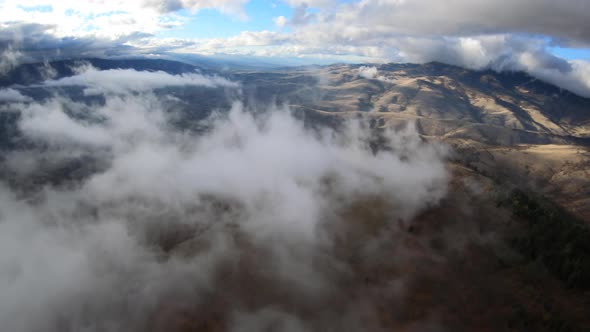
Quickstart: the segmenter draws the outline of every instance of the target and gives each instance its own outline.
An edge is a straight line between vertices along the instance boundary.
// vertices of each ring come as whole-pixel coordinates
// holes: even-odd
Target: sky
[[[400,62],[421,63],[436,61],[473,69],[522,70],[549,81],[590,94],[590,0],[362,0],[357,1],[317,0],[278,0],[272,1],[250,0],[87,0],[0,0],[0,72],[20,62],[47,60],[57,58],[146,56],[159,57],[173,54],[298,59],[308,63],[350,62],[367,63]]]

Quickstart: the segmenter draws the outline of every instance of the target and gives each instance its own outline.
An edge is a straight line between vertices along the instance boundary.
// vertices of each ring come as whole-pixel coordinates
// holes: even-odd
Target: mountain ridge
[[[64,94],[77,101],[91,101],[75,88],[53,88],[39,83],[47,78],[43,72],[54,68],[53,79],[75,74],[73,67],[86,62],[101,70],[120,69],[163,71],[174,75],[190,72],[222,76],[239,83],[239,91],[229,92],[225,89],[197,87],[169,87],[160,92],[173,95],[180,101],[174,107],[180,115],[175,124],[184,129],[199,128],[199,122],[214,110],[228,109],[232,97],[240,96],[246,108],[255,109],[260,105],[287,105],[312,125],[320,124],[333,126],[347,118],[364,118],[377,130],[413,125],[423,138],[429,140],[440,140],[453,147],[458,161],[480,172],[548,194],[583,219],[590,220],[590,202],[586,194],[590,184],[590,177],[583,174],[587,156],[576,151],[586,151],[590,143],[590,100],[536,79],[523,72],[497,72],[490,70],[476,71],[440,63],[416,64],[343,64],[281,68],[270,70],[243,70],[223,71],[207,70],[181,62],[166,60],[135,59],[127,60],[82,59],[24,65],[13,70],[13,74],[3,78],[3,86],[13,88],[34,99]],[[2,119],[4,128],[13,128],[18,115],[12,116],[8,114]],[[14,146],[9,139],[12,131],[7,131],[2,140],[5,147]],[[367,77],[360,71],[368,68],[374,73]],[[8,85],[8,80],[15,77],[19,78]],[[552,145],[563,146],[560,150],[553,149]],[[96,98],[91,102],[101,102]]]

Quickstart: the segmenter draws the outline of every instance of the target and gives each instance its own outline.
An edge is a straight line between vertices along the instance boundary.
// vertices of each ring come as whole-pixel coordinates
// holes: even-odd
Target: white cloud
[[[12,45],[8,45],[4,50],[1,50],[0,57],[0,75],[5,74],[17,65],[18,65],[22,57],[22,53],[17,50],[13,49]]]
[[[237,88],[239,85],[224,78],[215,76],[204,76],[200,74],[192,73],[187,74],[173,75],[160,71],[153,72],[145,71],[138,71],[131,69],[114,69],[101,71],[91,67],[78,74],[70,77],[66,77],[58,80],[51,80],[43,83],[47,86],[85,86],[84,94],[89,95],[96,95],[105,93],[118,94],[124,94],[130,92],[143,92],[168,86],[193,86],[216,87],[230,87]]]
[[[175,14],[179,9],[187,9],[195,12],[202,9],[214,9],[226,14],[247,18],[242,8],[246,0],[225,0],[221,1],[199,0],[132,0],[128,1],[116,0],[86,1],[65,0],[61,1],[37,0],[5,0],[0,3],[0,10],[3,14],[0,20],[0,24],[10,24],[16,22],[34,23],[53,26],[48,32],[57,37],[95,37],[115,39],[140,33],[145,34],[152,34],[162,30],[181,25],[186,21],[185,17]]]
[[[526,71],[535,77],[585,97],[590,98],[590,61],[579,60],[569,61],[568,63],[570,67],[566,70],[561,70],[557,67],[552,67],[539,65],[539,59],[534,54],[524,53],[519,56],[519,65]]]
[[[274,18],[273,17],[273,21],[277,26],[282,28],[283,27],[287,24],[288,21],[285,16],[279,16]]]
[[[362,78],[372,79],[376,77],[378,72],[377,68],[373,66],[361,66],[358,70],[358,72],[359,76],[364,77]]]
[[[17,102],[22,102],[31,101],[32,99],[27,96],[22,95],[19,91],[11,88],[7,88],[5,89],[0,89],[0,101]]]
[[[20,129],[30,137],[42,139],[49,143],[56,143],[60,144],[75,141],[81,144],[104,145],[111,141],[111,137],[109,133],[103,130],[98,126],[94,126],[74,121],[64,112],[63,105],[58,101],[54,101],[46,104],[32,104],[23,109],[22,114],[23,119],[20,125]]]
[[[525,33],[536,35],[544,35],[569,40],[590,43],[590,36],[585,32],[590,30],[587,18],[588,2],[578,0],[567,0],[558,2],[547,0],[521,0],[517,1],[503,0],[497,1],[483,0],[479,1],[463,0],[444,2],[434,0],[392,1],[372,0],[364,0],[350,4],[340,4],[337,12],[319,16],[319,21],[311,29],[323,32],[324,37],[331,39],[345,39],[349,38],[370,40],[376,38],[382,38],[400,36],[450,36],[461,37],[484,34]]]
[[[447,175],[444,147],[423,142],[414,130],[381,132],[390,149],[374,152],[369,144],[376,134],[361,124],[352,121],[342,132],[309,130],[286,109],[271,107],[265,112],[247,112],[240,103],[234,103],[229,113],[213,115],[206,123],[209,130],[200,134],[177,131],[170,125],[168,104],[151,92],[111,95],[108,88],[104,104],[79,104],[63,98],[23,106],[19,126],[25,138],[41,145],[32,144],[3,166],[51,177],[48,168],[82,152],[103,168],[68,186],[48,185],[23,199],[17,198],[12,188],[0,187],[0,325],[12,331],[111,330],[142,331],[155,312],[164,316],[171,300],[177,305],[209,306],[208,296],[211,290],[225,300],[222,310],[234,313],[238,326],[263,327],[276,324],[295,329],[312,325],[298,315],[258,306],[241,314],[248,297],[235,290],[243,289],[242,276],[255,276],[253,280],[264,280],[266,289],[275,288],[283,301],[293,297],[295,307],[314,308],[319,297],[330,296],[340,277],[348,275],[339,256],[331,254],[336,225],[344,226],[344,212],[356,199],[383,199],[393,226],[399,219],[408,219],[426,207],[437,203],[446,193]],[[344,309],[358,316],[356,302],[339,305],[319,323],[331,322]],[[120,71],[105,71],[112,81],[123,78]],[[122,91],[145,89],[123,85]],[[40,163],[25,163],[42,155]],[[87,83],[103,82],[88,76]],[[172,240],[174,250],[163,248]]]

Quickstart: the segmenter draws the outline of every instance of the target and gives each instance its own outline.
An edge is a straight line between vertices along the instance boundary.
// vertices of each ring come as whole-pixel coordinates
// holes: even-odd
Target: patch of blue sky
[[[17,7],[27,12],[51,12],[53,11],[53,7],[50,5],[37,5],[33,6],[17,5]]]
[[[586,48],[576,48],[554,47],[548,47],[548,51],[557,56],[569,60],[583,60],[590,61],[590,49]]]
[[[265,30],[274,31],[280,30],[272,19],[279,16],[291,17],[293,11],[291,7],[280,1],[273,2],[258,0],[251,0],[243,7],[248,18],[242,19],[234,15],[228,15],[212,9],[205,9],[193,14],[188,10],[181,10],[177,14],[187,19],[186,23],[179,27],[165,30],[157,33],[156,37],[191,38],[201,39],[212,38],[224,38],[237,35],[243,31],[261,31]]]
[[[65,15],[68,16],[78,15],[83,17],[84,18],[89,19],[101,17],[106,17],[118,14],[125,14],[126,12],[127,11],[119,10],[114,10],[106,12],[98,13],[85,13],[83,16],[80,12],[73,9],[66,9],[64,12]],[[37,6],[34,8],[41,7],[49,7],[49,9],[44,8],[43,10],[38,10],[36,11],[52,12],[53,8],[49,5],[47,6]],[[24,9],[24,7],[20,6],[20,7]],[[26,10],[29,11],[33,11],[31,10]]]

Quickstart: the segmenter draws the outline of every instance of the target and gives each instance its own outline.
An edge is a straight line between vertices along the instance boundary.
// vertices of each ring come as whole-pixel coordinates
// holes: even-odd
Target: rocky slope
[[[473,71],[437,63],[422,65],[389,64],[371,67],[355,65],[338,65],[265,73],[250,72],[237,75],[239,79],[254,86],[259,98],[270,93],[295,106],[331,113],[368,113],[379,120],[380,127],[403,121],[414,121],[423,135],[447,138],[466,138],[489,144],[506,145],[523,143],[574,142],[588,142],[585,138],[590,137],[590,100],[534,79],[523,73],[498,73],[491,71]],[[366,74],[367,68],[374,70],[370,75]]]

